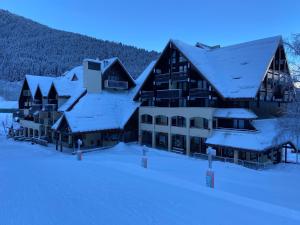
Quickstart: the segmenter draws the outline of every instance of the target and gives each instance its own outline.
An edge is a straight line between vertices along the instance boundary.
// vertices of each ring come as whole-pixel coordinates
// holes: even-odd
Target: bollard
[[[148,151],[145,145],[144,145],[142,149],[142,155],[141,164],[143,168],[147,168],[148,167],[148,163],[147,152]]]
[[[207,170],[206,175],[206,183],[207,187],[214,188],[214,171],[210,170]]]
[[[147,168],[148,166],[148,160],[146,156],[142,157],[142,166],[143,168]]]
[[[216,151],[210,147],[207,148],[208,160],[208,167],[209,167],[206,173],[206,186],[212,188],[214,188],[214,171],[212,169],[212,155],[216,155]]]
[[[78,150],[77,153],[77,158],[78,160],[82,160],[82,151]]]
[[[79,138],[77,141],[78,147],[76,154],[77,152],[77,158],[78,160],[82,160],[82,151],[80,149],[81,144],[82,146],[82,142]]]

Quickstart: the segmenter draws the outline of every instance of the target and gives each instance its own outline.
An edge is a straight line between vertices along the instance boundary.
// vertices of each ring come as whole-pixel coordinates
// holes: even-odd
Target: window
[[[237,129],[244,129],[245,127],[245,121],[243,120],[234,119],[233,122],[233,127]]]
[[[184,135],[180,135],[177,134],[173,135],[172,136],[172,148],[174,149],[178,149],[185,150],[186,144],[186,137]]]
[[[118,75],[114,74],[112,74],[108,76],[108,80],[111,80],[118,81],[119,79]]]
[[[187,61],[185,57],[181,54],[180,54],[179,58],[179,62],[186,62]]]
[[[148,146],[152,146],[152,132],[148,131],[143,131],[141,132],[142,136],[142,144]]]
[[[198,80],[198,88],[200,89],[207,90],[207,84],[206,80]]]
[[[143,114],[141,118],[142,123],[151,124],[152,124],[152,116],[147,114]]]
[[[88,69],[93,70],[101,71],[100,70],[100,63],[92,62],[89,61],[88,64]]]
[[[163,133],[159,132],[160,133],[156,133],[156,147],[166,149],[168,148],[168,135],[167,133]]]
[[[197,137],[191,137],[190,140],[190,152],[193,153],[202,153],[206,154],[206,147],[205,143],[206,139],[205,138]]]
[[[182,127],[186,127],[186,119],[184,117],[180,116],[174,116],[176,117],[172,117],[172,126]]]
[[[77,75],[74,73],[72,78],[71,81],[77,81],[78,79]]]
[[[156,124],[159,125],[163,125],[167,126],[168,124],[168,117],[167,116],[159,115],[160,116],[156,116]]]
[[[209,123],[208,124],[208,119],[203,118],[199,117],[193,117],[195,118],[191,118],[190,121],[190,128],[196,128],[205,129],[209,129],[208,125]]]

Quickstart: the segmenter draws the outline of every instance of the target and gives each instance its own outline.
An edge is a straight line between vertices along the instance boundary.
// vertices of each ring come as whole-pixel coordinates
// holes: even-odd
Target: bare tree
[[[295,34],[291,35],[291,37],[285,40],[285,45],[288,52],[289,58],[289,65],[291,72],[295,79],[295,81],[300,81],[300,33]]]
[[[299,159],[298,152],[299,154],[300,136],[300,98],[299,93],[296,93],[295,101],[291,103],[288,104],[285,111],[284,112],[283,116],[278,119],[278,128],[279,132],[277,137],[276,140],[277,143],[283,143],[287,141],[290,141],[295,145],[296,149],[296,163],[300,162],[299,161]]]
[[[278,119],[278,127],[279,133],[275,141],[278,143],[283,143],[288,140],[293,142],[296,146],[296,162],[299,163],[299,159],[298,152],[299,154],[300,130],[300,90],[295,87],[295,97],[293,102],[287,104],[284,113],[283,111],[283,116]],[[290,65],[291,74],[295,83],[299,82],[300,80],[300,34],[293,34],[290,39],[285,42],[291,60],[289,61]]]

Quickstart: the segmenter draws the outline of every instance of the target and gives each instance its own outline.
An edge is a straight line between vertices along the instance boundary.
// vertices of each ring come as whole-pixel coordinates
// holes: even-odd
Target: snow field
[[[112,149],[90,153],[83,155],[83,161],[77,161],[75,156],[57,152],[51,147],[42,147],[28,143],[16,142],[0,137],[0,209],[0,224],[29,224],[33,225],[48,224],[131,224],[179,224],[300,224],[300,209],[299,194],[300,183],[299,166],[290,164],[286,165],[282,164],[265,171],[256,171],[231,164],[226,164],[218,162],[213,163],[216,178],[216,188],[213,190],[205,187],[205,174],[207,167],[207,161],[152,149],[148,152],[149,168],[145,169],[141,167],[141,147],[134,144],[126,145],[122,143]]]

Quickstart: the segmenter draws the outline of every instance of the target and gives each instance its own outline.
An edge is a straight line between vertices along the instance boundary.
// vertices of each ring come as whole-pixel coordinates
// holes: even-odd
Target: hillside
[[[128,69],[131,74],[136,77],[147,65],[151,61],[157,57],[159,53],[152,51],[148,51],[119,43],[101,40],[78,34],[53,29],[25,18],[0,9],[0,79],[4,80],[15,81],[21,80],[26,73],[39,75],[48,74],[59,75],[73,67],[80,64],[84,58],[97,58],[101,59],[116,56],[120,58]]]

